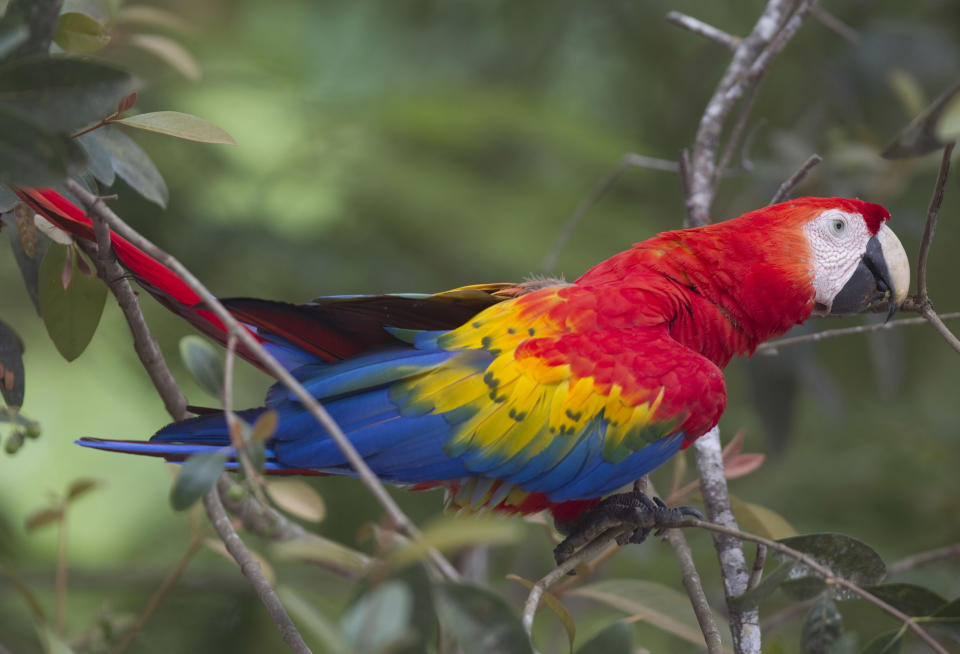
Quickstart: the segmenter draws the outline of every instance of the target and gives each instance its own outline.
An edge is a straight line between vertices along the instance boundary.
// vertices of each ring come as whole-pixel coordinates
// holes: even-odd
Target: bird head
[[[841,315],[863,312],[880,305],[889,305],[888,320],[902,303],[906,296],[910,280],[909,264],[905,250],[895,233],[885,224],[891,215],[880,205],[853,199],[837,198],[802,198],[779,206],[790,205],[790,209],[803,209],[806,216],[801,228],[809,246],[812,259],[814,298],[813,315]]]

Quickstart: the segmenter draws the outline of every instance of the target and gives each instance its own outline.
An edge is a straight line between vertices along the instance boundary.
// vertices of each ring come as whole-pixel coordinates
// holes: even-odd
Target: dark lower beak
[[[880,305],[889,305],[887,321],[893,316],[905,297],[909,282],[909,264],[902,246],[891,230],[884,225],[878,234],[870,238],[865,252],[856,270],[832,302],[830,314],[837,315],[857,313],[869,310]]]

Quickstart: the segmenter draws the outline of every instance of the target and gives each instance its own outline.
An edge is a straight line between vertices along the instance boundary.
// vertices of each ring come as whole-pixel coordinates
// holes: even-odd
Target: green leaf
[[[598,633],[576,650],[576,654],[631,654],[634,650],[634,634],[632,629],[622,622],[616,622]]]
[[[162,207],[166,207],[168,192],[165,182],[151,159],[132,139],[116,127],[109,125],[99,129],[95,133],[112,156],[114,171],[135,190],[147,199]]]
[[[413,596],[413,604],[410,622],[413,638],[402,647],[397,648],[389,654],[419,654],[430,651],[432,646],[438,641],[439,625],[436,610],[433,602],[432,581],[424,565],[415,565],[407,568],[395,577],[406,584]]]
[[[158,111],[129,117],[115,121],[126,126],[176,137],[187,140],[206,143],[236,145],[235,141],[229,133],[204,119],[189,114],[173,111]]]
[[[326,514],[326,507],[323,499],[316,490],[304,481],[294,479],[292,480],[272,480],[267,483],[266,488],[267,494],[276,505],[287,513],[304,520],[317,523],[322,522]]]
[[[225,372],[224,363],[218,350],[214,348],[210,342],[203,338],[195,335],[187,335],[180,340],[179,347],[181,358],[193,377],[204,390],[215,397],[219,397],[223,394]]]
[[[862,654],[895,654],[900,651],[904,630],[900,629],[894,631],[886,632],[879,635],[869,641],[862,651]]]
[[[98,51],[110,43],[110,34],[106,27],[92,17],[80,12],[68,12],[61,14],[54,37],[54,42],[65,51],[75,54],[87,54]]]
[[[422,559],[427,556],[430,546],[442,552],[451,552],[466,547],[482,544],[501,544],[517,542],[523,537],[523,528],[520,522],[505,520],[501,517],[491,516],[459,516],[443,515],[424,525],[421,538],[392,552],[388,563],[395,568],[400,568]]]
[[[180,472],[171,490],[170,497],[171,506],[178,511],[186,510],[209,491],[217,481],[230,454],[230,448],[224,448],[213,452],[193,455],[182,465]]]
[[[884,158],[892,159],[922,155],[940,148],[960,137],[960,84],[955,84],[936,99],[900,132],[881,154]]]
[[[6,106],[0,106],[0,184],[15,184],[25,186],[47,186],[61,183],[68,176],[82,169],[85,159],[82,149],[67,136],[55,134],[32,120],[12,111]]]
[[[604,603],[683,639],[700,647],[705,647],[705,641],[686,594],[662,584],[636,579],[611,579],[590,584],[568,591],[567,596],[585,597]]]
[[[731,505],[738,523],[743,530],[775,540],[796,536],[797,532],[788,521],[775,511],[757,504],[746,502],[731,495]]]
[[[167,37],[151,34],[133,34],[128,38],[129,43],[154,55],[162,60],[190,81],[200,81],[202,74],[200,68],[193,56],[179,43]]]
[[[19,61],[0,67],[0,100],[23,117],[42,125],[52,131],[72,130],[99,120],[113,112],[119,100],[134,90],[137,81],[128,73],[101,63],[75,58],[35,58]]]
[[[558,598],[548,591],[544,591],[541,601],[541,608],[545,603],[561,621],[564,627],[568,637],[569,650],[572,652],[576,636],[576,626],[574,618]],[[506,578],[519,582],[528,589],[533,589],[534,583],[515,574],[508,574]]]
[[[359,598],[341,619],[341,629],[351,647],[350,651],[359,654],[375,654],[397,645],[412,636],[408,631],[413,607],[413,597],[407,586],[399,581],[393,580],[386,582]]]
[[[8,407],[19,408],[23,403],[25,389],[24,368],[22,353],[23,348],[22,341],[15,331],[0,319],[0,394]]]
[[[829,654],[843,633],[843,622],[842,617],[834,601],[829,593],[823,593],[812,605],[805,619],[802,632],[801,645],[804,654]]]
[[[922,622],[926,624],[931,624],[946,633],[955,641],[960,642],[960,598],[952,601],[938,610]]]
[[[487,654],[494,651],[500,654],[532,654],[531,646],[519,618],[503,599],[489,590],[474,585],[444,582],[434,585],[435,604],[441,625],[454,637],[466,654]]]
[[[111,152],[99,137],[99,129],[79,136],[75,140],[83,149],[87,156],[87,168],[94,176],[99,181],[106,186],[112,186],[115,180],[115,174]]]
[[[935,592],[923,587],[905,583],[893,583],[880,585],[864,587],[870,592],[911,617],[929,616],[947,604],[946,600]]]
[[[67,262],[68,250],[66,246],[54,244],[48,250],[42,261],[39,272],[39,294],[40,312],[49,336],[62,356],[68,361],[76,359],[89,344],[97,328],[106,300],[107,288],[99,279],[76,272],[74,262]],[[62,273],[66,270],[72,271],[70,285],[64,288]]]
[[[51,625],[37,626],[40,631],[44,646],[43,650],[45,654],[73,654],[74,650],[60,636],[56,634]]]
[[[847,579],[860,586],[874,585],[880,582],[886,574],[886,567],[881,558],[875,551],[863,542],[843,534],[830,533],[797,536],[779,540],[784,544],[809,555],[830,569],[835,575]],[[784,582],[781,587],[786,594],[796,599],[810,599],[823,590],[825,586],[824,579],[799,562],[791,571],[789,580]],[[835,597],[843,600],[857,597],[841,589],[834,589]],[[780,561],[792,560],[786,554],[774,553]]]

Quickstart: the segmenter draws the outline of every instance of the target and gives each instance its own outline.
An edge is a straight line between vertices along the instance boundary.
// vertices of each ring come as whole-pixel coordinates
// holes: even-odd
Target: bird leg
[[[687,506],[669,507],[659,498],[651,498],[641,491],[633,491],[609,496],[594,507],[586,511],[574,522],[557,526],[567,536],[554,550],[554,556],[558,565],[570,558],[574,552],[610,530],[633,526],[632,530],[621,531],[616,538],[617,544],[642,543],[653,530],[656,535],[661,535],[671,524],[681,521],[684,516],[692,516],[702,520],[703,516],[697,509]]]

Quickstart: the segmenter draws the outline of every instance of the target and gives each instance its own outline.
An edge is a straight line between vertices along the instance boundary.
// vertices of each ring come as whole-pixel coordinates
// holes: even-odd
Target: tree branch
[[[279,629],[283,640],[291,650],[299,654],[310,654],[310,650],[284,608],[276,592],[266,578],[258,562],[240,538],[226,513],[220,500],[217,488],[213,488],[204,497],[203,502],[215,530],[231,555],[239,565],[242,573],[247,577],[262,603]]]
[[[801,166],[797,171],[781,184],[776,192],[768,204],[772,205],[784,201],[796,186],[800,184],[813,168],[822,162],[822,158],[817,154],[812,154]]]
[[[721,45],[731,50],[735,50],[740,42],[740,39],[686,14],[676,11],[670,11],[666,16],[666,20],[675,25]]]
[[[689,597],[700,628],[705,640],[709,654],[722,654],[723,650],[721,635],[714,619],[713,613],[703,589],[700,577],[693,560],[692,553],[682,531],[675,529],[669,529],[663,536],[674,552],[681,572],[681,579]]]
[[[919,317],[851,327],[826,330],[794,337],[789,337],[763,343],[757,347],[756,352],[771,355],[776,355],[780,348],[800,344],[820,341],[838,337],[868,333],[878,331],[892,330],[902,327],[927,324],[929,320],[925,317]],[[960,318],[960,312],[952,312],[938,316],[942,320],[951,320]]]
[[[887,572],[888,576],[896,576],[912,570],[916,568],[940,561],[949,558],[960,557],[960,541],[951,545],[928,551],[909,556],[892,563],[887,566]]]
[[[938,174],[933,193],[929,204],[918,257],[917,272],[917,285],[919,299],[922,305],[929,299],[926,275],[927,263],[929,254],[936,228],[939,210],[942,204],[946,182],[949,174],[950,162],[955,143],[950,143],[944,149]]]
[[[337,444],[359,477],[383,507],[398,530],[409,538],[416,540],[420,539],[419,531],[392,498],[343,432],[317,400],[274,358],[257,341],[194,275],[172,256],[157,247],[134,230],[94,196],[74,181],[68,179],[66,184],[69,191],[75,195],[92,215],[97,215],[128,240],[177,274],[190,288],[203,298],[208,309],[218,317],[230,333],[235,334],[240,342],[261,362],[266,370],[283,383],[311,414]],[[458,574],[451,564],[433,548],[428,548],[430,559],[443,575],[451,579],[458,579]]]

